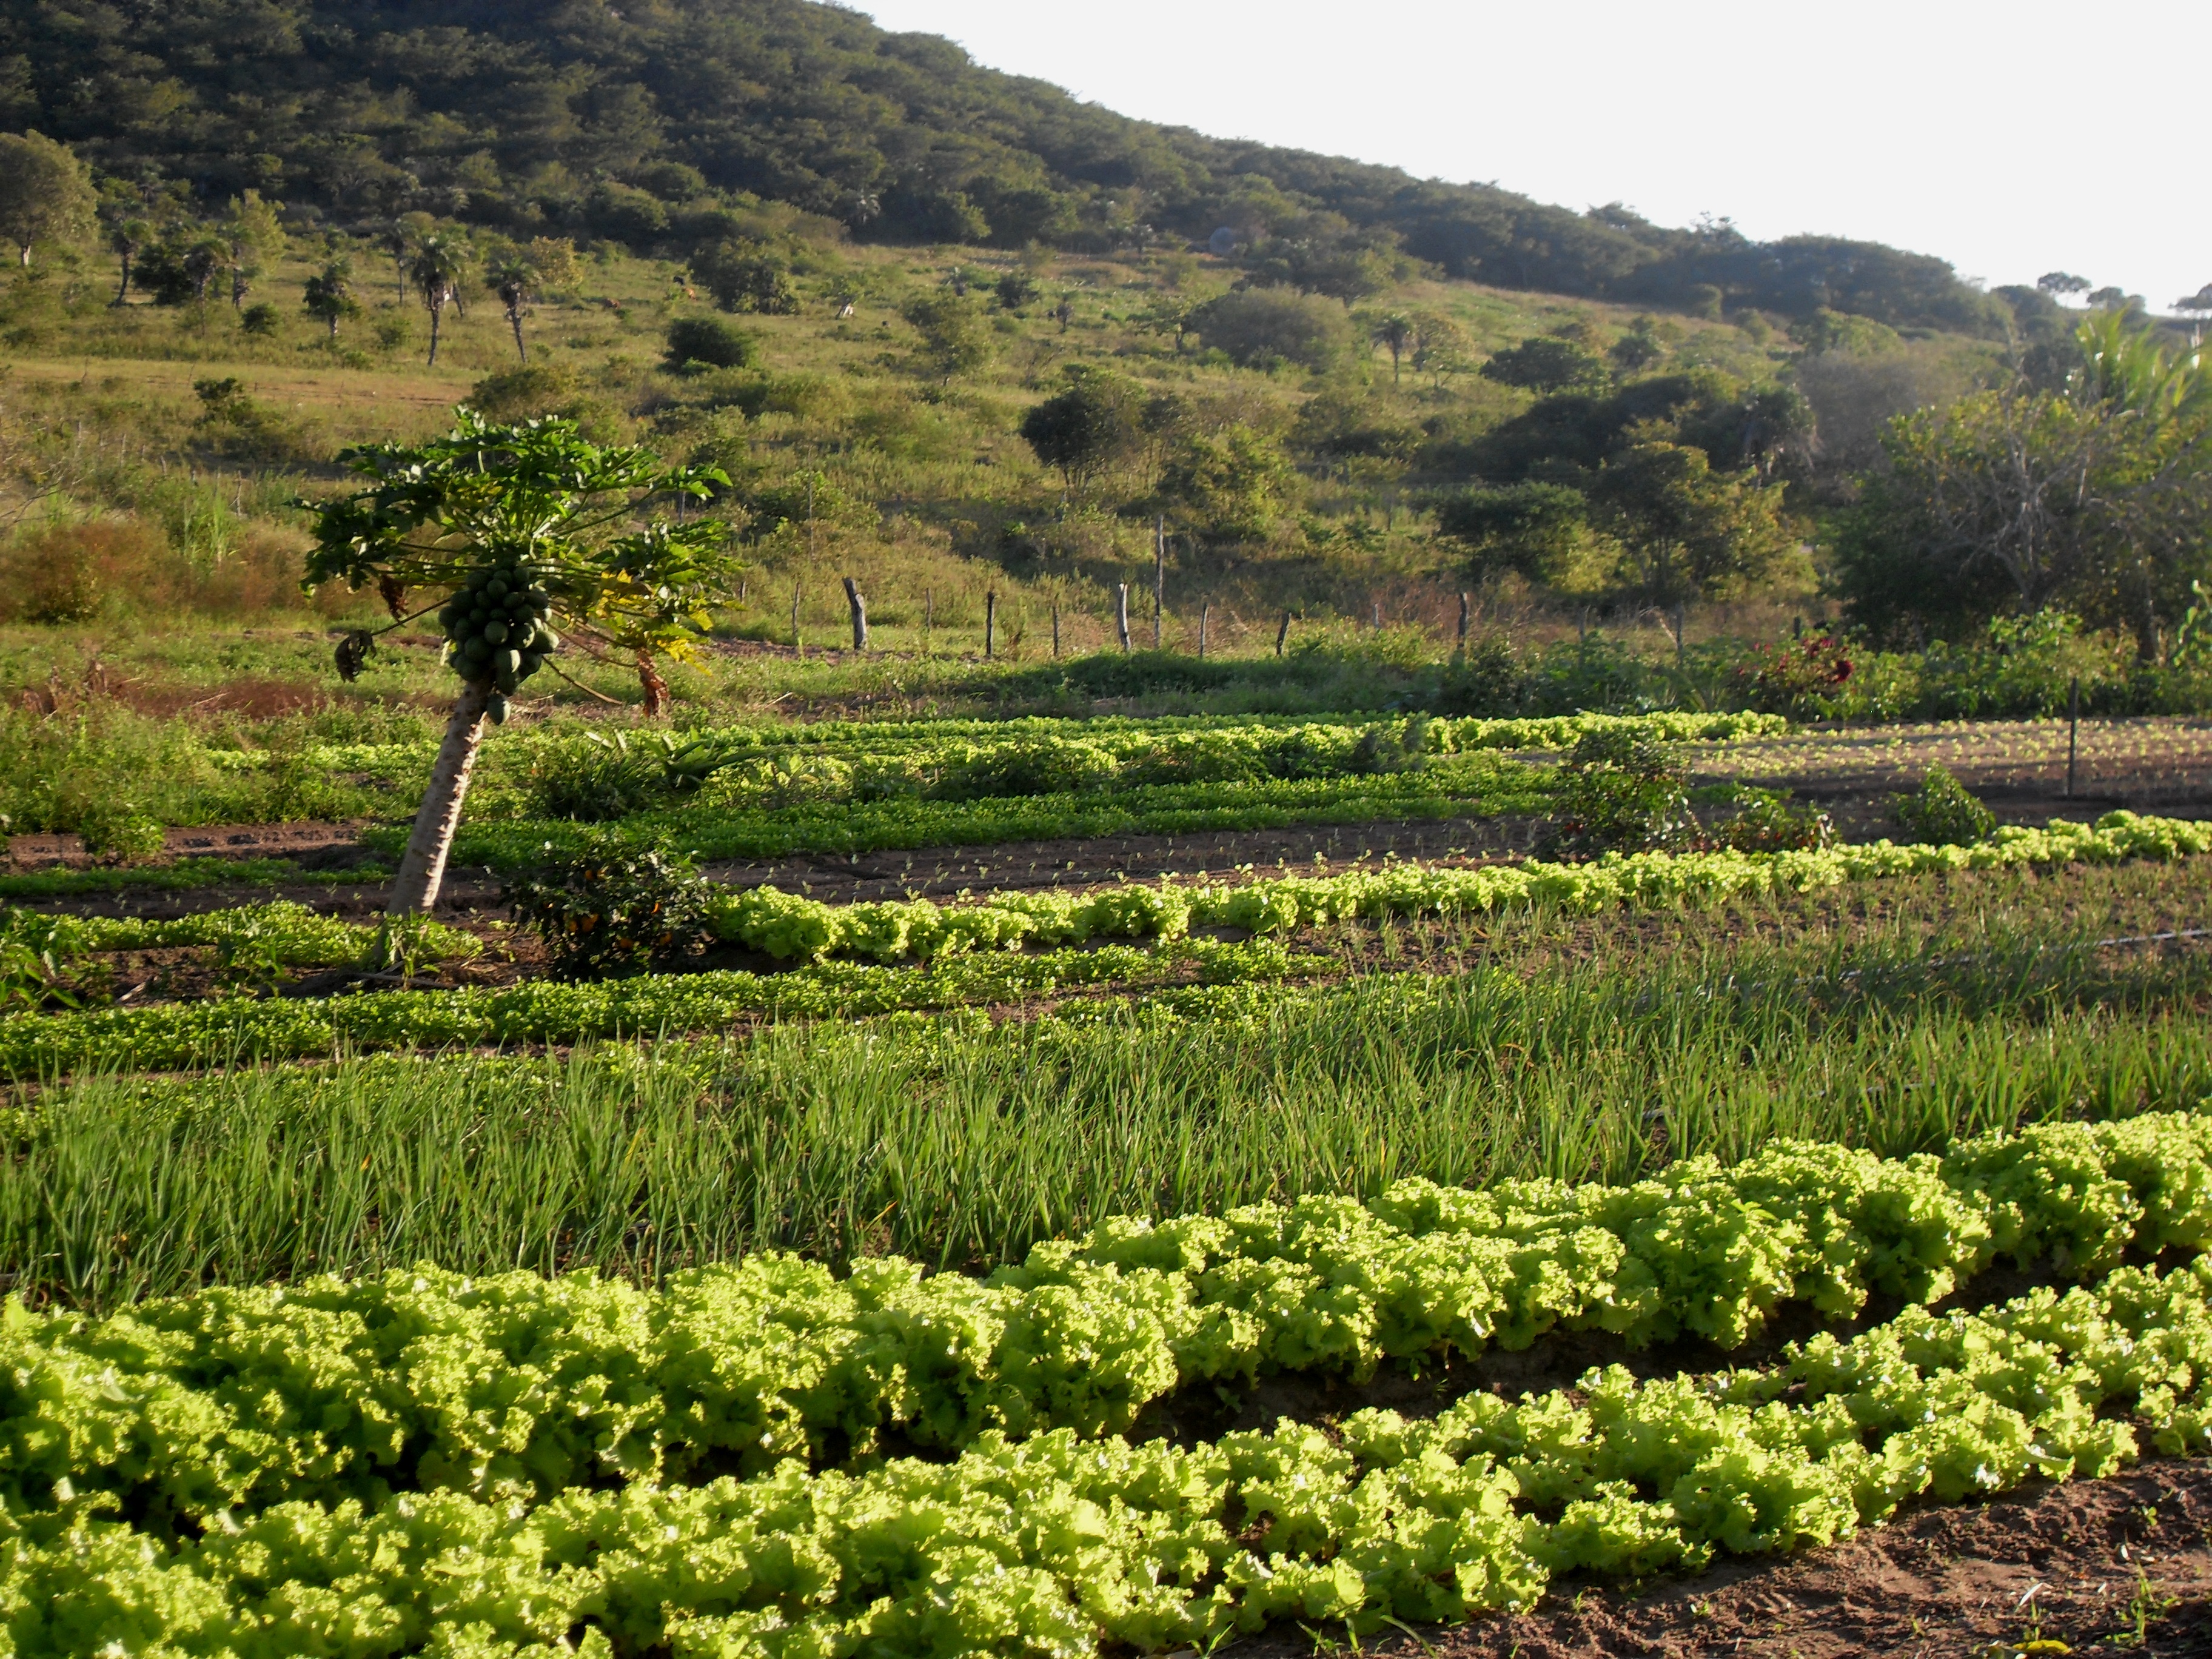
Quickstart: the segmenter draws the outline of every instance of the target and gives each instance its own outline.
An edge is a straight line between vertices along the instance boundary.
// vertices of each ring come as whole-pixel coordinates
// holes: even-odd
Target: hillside
[[[1902,326],[2001,334],[2004,312],[1936,258],[1817,235],[1759,245],[1722,225],[1664,229],[1613,206],[1577,213],[1488,186],[1417,179],[1400,171],[1131,121],[1040,82],[981,68],[945,40],[884,32],[857,14],[801,0],[570,0],[554,5],[472,0],[433,5],[386,0],[200,0],[94,6],[22,0],[0,12],[0,129],[33,128],[67,142],[113,175],[181,181],[208,203],[252,188],[346,226],[420,210],[522,234],[550,231],[676,254],[728,231],[727,210],[749,198],[787,204],[882,241],[1046,244],[1091,253],[1221,232],[1256,266],[1323,292],[1375,283],[1376,262],[1417,260],[1449,276],[1508,288],[1702,309],[1754,307],[1796,316],[1825,307]]]

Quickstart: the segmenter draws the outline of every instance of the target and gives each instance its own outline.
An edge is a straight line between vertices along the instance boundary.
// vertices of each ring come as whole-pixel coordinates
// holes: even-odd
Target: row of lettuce
[[[1636,715],[1589,714],[1532,718],[1439,718],[1374,713],[1326,716],[1249,714],[1090,718],[935,719],[905,721],[838,720],[701,728],[640,742],[612,733],[596,741],[602,753],[631,755],[695,782],[721,766],[763,757],[819,756],[864,765],[873,756],[900,756],[938,771],[1078,742],[1139,771],[1155,768],[1171,779],[1251,756],[1261,764],[1240,768],[1238,775],[1315,775],[1314,768],[1340,766],[1370,733],[1383,733],[1402,751],[1408,732],[1418,733],[1414,752],[1433,754],[1565,749],[1591,731],[1626,730],[1661,742],[1717,741],[1786,734],[1792,727],[1785,718],[1770,714],[1665,711]],[[311,744],[301,759],[318,771],[363,774],[396,781],[426,770],[436,743],[428,737],[410,742]],[[527,769],[591,737],[561,735],[514,742],[508,757],[494,753],[492,771]],[[265,750],[242,749],[207,750],[210,762],[220,770],[247,772],[266,769],[279,758]]]
[[[971,905],[944,906],[927,900],[833,905],[765,886],[720,896],[710,903],[710,925],[718,937],[785,959],[922,960],[978,949],[1074,944],[1101,938],[1175,938],[1199,927],[1273,934],[1340,919],[1474,915],[1538,905],[1580,915],[1619,908],[1662,908],[1823,888],[1925,872],[2151,860],[2168,861],[2212,851],[2212,824],[2112,812],[2089,825],[2057,820],[2045,828],[2002,827],[1987,842],[1961,846],[1881,842],[1767,854],[1720,852],[1612,855],[1588,864],[1525,863],[1462,868],[1402,861],[1333,876],[1261,878],[1232,884],[1135,886],[1077,893],[1005,891]]]
[[[1281,1616],[1376,1625],[1527,1606],[1562,1571],[1643,1572],[1840,1538],[1922,1495],[1953,1499],[2212,1445],[2212,1271],[2115,1266],[2124,1255],[2198,1248],[2212,1228],[2212,1122],[2166,1115],[1966,1142],[1945,1158],[1889,1162],[1831,1147],[1780,1146],[1729,1174],[1700,1164],[1627,1189],[1525,1183],[1483,1195],[1407,1182],[1369,1208],[1327,1200],[1152,1226],[1117,1223],[980,1283],[878,1262],[843,1280],[788,1260],[696,1272],[653,1293],[580,1278],[460,1279],[428,1269],[364,1283],[215,1291],[95,1322],[11,1309],[0,1329],[0,1593],[19,1651],[446,1653],[939,1654],[1200,1646]],[[1329,1433],[1290,1422],[1185,1447],[1123,1436],[1145,1398],[1281,1370],[1343,1371],[1592,1327],[1650,1340],[1698,1327],[1737,1342],[1792,1297],[1839,1318],[1878,1292],[1923,1304],[2001,1254],[2093,1282],[1971,1316],[1917,1306],[1848,1341],[1822,1334],[1760,1368],[1639,1382],[1619,1368],[1512,1403],[1479,1391],[1423,1422],[1364,1409]],[[886,1429],[930,1448],[929,1456],[884,1455]]]
[[[888,1256],[855,1261],[844,1273],[781,1253],[685,1271],[656,1291],[586,1275],[462,1277],[426,1267],[366,1279],[212,1288],[94,1318],[14,1311],[0,1340],[0,1491],[9,1515],[117,1503],[140,1515],[189,1516],[403,1490],[538,1502],[580,1483],[691,1484],[725,1473],[756,1477],[793,1458],[812,1469],[865,1464],[890,1444],[957,1453],[989,1432],[1123,1433],[1160,1399],[1277,1374],[1326,1373],[1363,1381],[1391,1361],[1419,1367],[1529,1345],[1555,1331],[1611,1333],[1632,1349],[1689,1337],[1733,1351],[1794,1304],[1826,1322],[1855,1318],[1874,1297],[1928,1306],[1998,1262],[2093,1281],[2133,1259],[2200,1249],[2212,1231],[2212,1117],[2160,1113],[2111,1125],[2057,1124],[1962,1142],[1945,1157],[1891,1160],[1831,1145],[1784,1143],[1729,1170],[1694,1159],[1631,1187],[1520,1181],[1479,1193],[1407,1178],[1368,1202],[1325,1195],[1159,1222],[1115,1218],[978,1279]]]
[[[836,906],[763,887],[712,899],[708,922],[720,938],[808,968],[766,975],[732,970],[652,975],[602,983],[533,982],[501,988],[373,992],[321,999],[264,999],[12,1014],[0,1018],[0,1074],[40,1078],[94,1067],[167,1069],[251,1059],[318,1058],[345,1051],[451,1045],[494,1046],[717,1030],[756,1019],[816,1018],[1025,1002],[1084,988],[1135,990],[1193,975],[1220,985],[1272,981],[1311,972],[1324,964],[1288,954],[1272,936],[1332,919],[1479,915],[1540,905],[1582,915],[1621,907],[1671,908],[1746,895],[1800,892],[1925,872],[2192,857],[2212,851],[2212,825],[2112,812],[2094,824],[2002,829],[1990,842],[1965,847],[1879,843],[1777,854],[1644,854],[1572,866],[1540,863],[1463,868],[1401,862],[1331,877],[1261,878],[1231,886],[1125,885],[1084,894],[1015,891],[961,907],[921,901]],[[1249,931],[1249,943],[1189,937],[1191,928]],[[175,926],[217,933],[229,923],[195,917]],[[1103,942],[1152,940],[1148,949]]]
[[[1508,758],[1508,751],[1565,747],[1591,732],[1620,730],[1664,741],[1766,735],[1787,727],[1772,716],[1655,714],[1520,720],[1437,720],[1421,715],[1332,720],[1024,721],[803,728],[803,732],[705,732],[634,743],[622,734],[568,736],[530,747],[492,769],[476,816],[454,848],[459,862],[513,869],[575,845],[587,823],[619,823],[628,836],[674,844],[704,858],[771,857],[801,852],[857,852],[1137,833],[1255,830],[1305,823],[1541,810],[1546,775]],[[368,837],[385,851],[393,831]]]

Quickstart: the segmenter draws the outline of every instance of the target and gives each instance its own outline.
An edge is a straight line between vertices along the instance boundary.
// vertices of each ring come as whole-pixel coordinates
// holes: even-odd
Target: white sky
[[[2061,269],[2144,295],[2155,310],[2212,281],[2212,222],[2199,204],[2203,54],[2212,46],[2212,11],[2166,0],[2118,0],[2062,8],[2045,0],[1868,0],[1845,7],[1696,0],[1498,4],[1494,0],[1115,0],[1105,6],[1018,0],[846,0],[886,27],[949,35],[985,65],[1042,78],[1127,115],[1404,167],[1417,176],[1488,182],[1577,210],[1618,198],[1660,224],[1685,225],[1708,211],[1762,240],[1800,232],[1850,235],[1938,255],[1993,287]]]

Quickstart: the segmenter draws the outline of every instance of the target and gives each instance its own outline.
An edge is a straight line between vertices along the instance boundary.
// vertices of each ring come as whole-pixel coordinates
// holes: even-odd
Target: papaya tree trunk
[[[387,915],[430,912],[435,904],[480,743],[492,689],[489,684],[465,683],[457,701],[387,902]]]
[[[659,672],[650,651],[641,647],[635,651],[635,660],[643,695],[642,708],[645,719],[655,719],[666,711],[669,704],[669,690],[665,679]]]

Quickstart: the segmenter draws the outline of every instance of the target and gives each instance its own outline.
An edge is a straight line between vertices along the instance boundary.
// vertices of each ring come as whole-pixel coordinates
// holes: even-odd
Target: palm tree
[[[197,240],[185,252],[182,261],[183,269],[191,285],[195,305],[204,304],[208,289],[216,274],[229,264],[230,252],[228,245],[210,235]]]
[[[327,264],[323,271],[306,280],[302,309],[326,324],[331,342],[335,344],[341,319],[355,313],[359,308],[350,294],[350,265],[343,260]]]
[[[451,238],[435,233],[422,239],[408,266],[409,279],[431,314],[428,366],[435,367],[442,312],[448,304],[457,303],[467,263],[465,248]]]
[[[1392,313],[1376,321],[1371,336],[1374,342],[1385,347],[1392,356],[1394,386],[1399,383],[1401,357],[1414,343],[1418,331],[1413,320],[1402,313]]]
[[[522,309],[531,297],[530,289],[535,284],[538,273],[529,262],[512,254],[498,259],[486,274],[486,283],[501,301],[515,340],[519,358],[526,365],[527,358],[522,330]]]
[[[125,304],[135,258],[155,236],[154,227],[143,218],[131,218],[112,228],[109,238],[110,246],[119,257],[120,272],[118,294],[113,304],[118,307]]]

